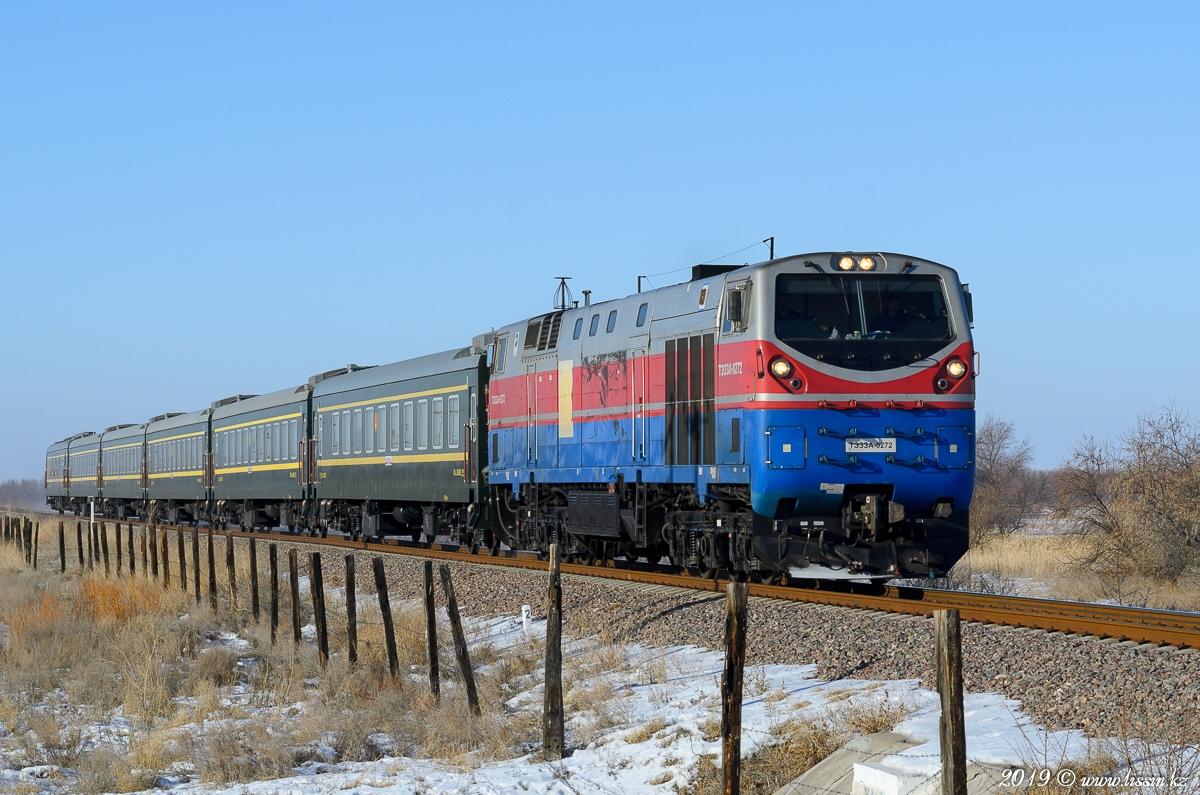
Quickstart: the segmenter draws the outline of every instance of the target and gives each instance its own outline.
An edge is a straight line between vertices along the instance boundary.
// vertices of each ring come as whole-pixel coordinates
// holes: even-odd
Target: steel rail
[[[927,617],[937,610],[957,609],[963,621],[1027,628],[1054,633],[1085,635],[1149,645],[1200,648],[1200,613],[1021,597],[887,585],[847,584],[842,581],[806,580],[815,587],[800,587],[749,583],[749,594],[754,597]],[[436,543],[422,544],[394,541],[374,542],[273,532],[255,532],[240,530],[230,530],[237,537],[271,538],[292,543],[329,546],[386,554],[397,554],[485,565],[500,565],[547,572],[549,564],[531,552],[470,552],[457,545]],[[705,580],[644,565],[618,565],[610,560],[602,565],[561,564],[561,571],[565,574],[675,587],[683,589],[721,591],[730,579]],[[125,523],[146,524],[138,521],[120,520]],[[59,516],[55,513],[36,512],[43,515]]]

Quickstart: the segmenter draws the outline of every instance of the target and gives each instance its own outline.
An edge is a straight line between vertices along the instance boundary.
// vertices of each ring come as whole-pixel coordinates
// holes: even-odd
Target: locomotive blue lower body
[[[575,423],[573,437],[557,438],[557,425],[511,427],[493,431],[497,459],[491,463],[490,484],[518,493],[536,483],[566,493],[607,488],[616,494],[628,526],[639,508],[613,486],[635,482],[673,500],[676,509],[660,512],[663,539],[683,526],[685,534],[709,535],[736,548],[738,533],[752,549],[749,565],[797,577],[863,577],[936,576],[944,574],[967,550],[969,505],[973,486],[974,412],[970,409],[913,409],[719,408],[687,444],[676,448],[662,415]],[[590,533],[568,518],[563,519],[567,533]]]

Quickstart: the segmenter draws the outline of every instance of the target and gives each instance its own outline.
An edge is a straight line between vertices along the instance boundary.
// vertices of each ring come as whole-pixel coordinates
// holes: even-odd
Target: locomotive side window
[[[389,432],[390,430],[389,447],[391,451],[399,451],[399,403],[392,403],[389,408]]]
[[[612,333],[616,326],[617,314],[617,310],[612,310],[609,314],[606,327],[606,333]]]
[[[647,317],[648,307],[648,303],[642,303],[639,308],[636,322],[636,326],[640,328],[644,326]]]
[[[454,395],[447,397],[448,433],[448,447],[453,449],[459,447],[461,434],[460,419],[459,396]]]
[[[412,451],[414,447],[414,427],[413,401],[407,401],[404,405],[404,451]]]
[[[428,448],[429,425],[429,411],[428,400],[420,400],[417,405],[417,449],[424,450]]]
[[[503,372],[505,364],[507,340],[507,336],[500,338],[493,342],[489,349],[491,355],[490,370],[491,374],[497,374]]]
[[[432,423],[433,449],[441,449],[443,446],[444,434],[444,403],[443,398],[437,397],[432,400]]]
[[[574,340],[578,340],[581,336],[583,325],[583,318],[581,317],[576,320],[574,327],[572,338]]]
[[[589,336],[596,336],[599,326],[600,314],[594,314],[590,322],[589,331]]]

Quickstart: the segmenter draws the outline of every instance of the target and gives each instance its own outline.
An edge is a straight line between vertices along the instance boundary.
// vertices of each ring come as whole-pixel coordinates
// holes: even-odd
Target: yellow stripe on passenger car
[[[237,424],[224,426],[214,429],[214,432],[218,432],[252,426],[263,425],[277,421],[288,420],[294,418],[302,417],[301,411],[289,414],[276,416],[263,419],[258,419]]]
[[[299,465],[298,461],[270,464],[247,464],[238,466],[218,468],[214,470],[215,474],[253,474],[254,472],[269,471],[276,471],[292,469],[298,469]],[[247,472],[248,468],[252,471]]]
[[[170,477],[185,477],[200,476],[203,474],[202,470],[196,470],[194,471],[185,471],[161,473],[155,473],[148,476],[151,481]]]
[[[207,431],[198,431],[174,436],[148,439],[148,443],[152,444],[176,440],[186,438],[190,438],[204,435]]]
[[[417,455],[411,456],[392,456],[392,465],[399,465],[413,463],[424,463],[439,462],[462,461],[464,456],[462,451],[457,452]],[[319,459],[318,466],[339,466],[387,464],[387,456],[375,456],[373,457],[351,457],[335,459]]]

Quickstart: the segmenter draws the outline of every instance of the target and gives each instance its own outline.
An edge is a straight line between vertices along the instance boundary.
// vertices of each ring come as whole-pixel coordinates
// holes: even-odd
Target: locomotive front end
[[[746,411],[747,438],[758,440],[750,475],[751,504],[757,517],[755,539],[759,558],[773,560],[791,576],[902,577],[943,575],[966,551],[974,456],[974,354],[970,330],[969,296],[952,269],[921,259],[892,254],[834,253],[775,261],[755,275],[752,315],[757,318],[758,362],[754,411]]]

